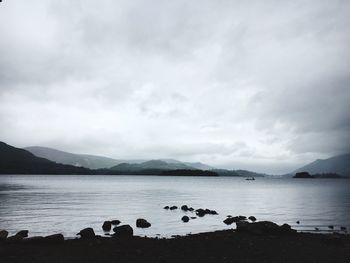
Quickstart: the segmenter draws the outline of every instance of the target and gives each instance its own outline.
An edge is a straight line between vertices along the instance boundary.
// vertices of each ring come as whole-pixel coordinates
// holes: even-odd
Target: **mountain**
[[[129,160],[122,160],[116,159],[100,156],[84,154],[76,154],[58,150],[52,148],[35,146],[23,148],[30,152],[39,157],[45,158],[52,161],[59,163],[66,164],[94,169],[108,168],[113,167],[117,165],[125,163],[130,164],[139,164],[146,163],[147,168],[143,169],[154,169],[154,167],[158,167],[156,169],[164,169],[159,167],[170,167],[171,170],[176,169],[191,169],[210,170],[215,168],[208,165],[198,162],[181,162],[177,160],[173,159],[146,160],[141,159]],[[168,166],[163,163],[155,163],[155,161],[160,161],[164,162],[168,164]],[[132,169],[130,170],[138,170],[139,168]]]
[[[59,163],[66,164],[93,169],[108,168],[117,165],[123,161],[110,158],[99,156],[83,154],[75,154],[54,149],[45,147],[32,146],[24,148],[26,150],[39,157],[45,158],[52,161]]]
[[[138,163],[122,163],[117,165],[110,168],[111,170],[124,171],[132,171],[151,170],[149,169],[156,170],[175,170],[179,169],[186,170],[194,170],[195,168],[186,165],[180,162],[178,163],[168,163],[164,161],[158,160],[151,160],[146,162]]]
[[[38,157],[26,150],[14,147],[7,144],[3,142],[0,142],[0,174],[91,174],[94,172],[85,168],[68,165],[59,164],[43,158]]]
[[[343,176],[350,177],[350,154],[344,154],[325,159],[319,159],[298,169],[293,172],[293,174],[300,172],[307,172],[311,174],[330,174],[334,173]]]

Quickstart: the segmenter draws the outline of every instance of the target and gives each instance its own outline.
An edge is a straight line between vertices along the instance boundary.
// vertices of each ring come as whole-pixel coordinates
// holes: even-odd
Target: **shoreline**
[[[296,233],[292,232],[280,233],[256,234],[231,230],[223,230],[168,238],[155,238],[134,236],[130,237],[105,237],[97,236],[93,238],[80,238],[60,240],[33,240],[28,242],[24,239],[18,242],[0,242],[0,262],[87,262],[331,262],[347,262],[350,257],[350,235],[340,234],[330,234]]]

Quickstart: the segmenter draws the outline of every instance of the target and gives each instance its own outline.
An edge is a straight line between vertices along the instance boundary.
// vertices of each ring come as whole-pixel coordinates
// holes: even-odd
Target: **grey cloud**
[[[140,1],[113,0],[93,1],[3,1],[0,8],[0,95],[0,125],[7,128],[0,130],[0,139],[19,146],[45,145],[77,152],[97,153],[119,158],[173,157],[227,167],[261,169],[266,172],[282,172],[314,159],[350,151],[349,87],[350,71],[348,45],[350,38],[350,4],[346,1],[274,1],[208,1]]]

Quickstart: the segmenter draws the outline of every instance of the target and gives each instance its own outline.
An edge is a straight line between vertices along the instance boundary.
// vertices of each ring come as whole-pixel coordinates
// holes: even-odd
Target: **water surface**
[[[0,175],[0,229],[6,229],[11,233],[24,229],[29,229],[31,236],[61,233],[68,237],[74,237],[79,230],[86,227],[93,227],[98,234],[103,234],[101,227],[104,220],[117,219],[134,227],[136,235],[143,235],[152,236],[159,235],[168,237],[172,235],[194,233],[231,228],[222,222],[228,215],[254,215],[260,220],[270,220],[281,224],[287,223],[300,230],[312,230],[316,227],[326,231],[328,225],[333,225],[337,228],[344,225],[350,230],[350,180],[340,179],[276,179],[258,178],[254,181],[247,181],[242,178],[222,177],[171,177],[149,176],[131,176],[33,175]],[[175,205],[180,206],[184,204],[198,208],[205,208],[214,209],[220,214],[216,216],[210,215],[192,220],[188,223],[182,223],[181,219],[182,215],[196,216],[190,212],[185,213],[180,210],[170,211],[162,209],[166,205]],[[152,223],[152,227],[148,229],[136,229],[135,224],[136,219],[142,217]],[[296,225],[296,221],[300,221],[300,225]]]

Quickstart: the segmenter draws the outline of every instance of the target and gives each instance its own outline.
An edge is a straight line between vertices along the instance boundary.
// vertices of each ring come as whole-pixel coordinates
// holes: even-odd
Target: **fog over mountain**
[[[108,156],[114,159],[140,159],[147,160],[167,158],[190,162],[200,162],[220,168],[245,169],[268,173],[287,173],[312,161],[350,152],[350,116],[349,112],[350,90],[350,2],[341,0],[249,1],[224,0],[220,1],[163,1],[159,0],[141,1],[110,0],[92,1],[17,0],[0,2],[0,140],[21,148],[30,145],[41,145],[76,153]]]

